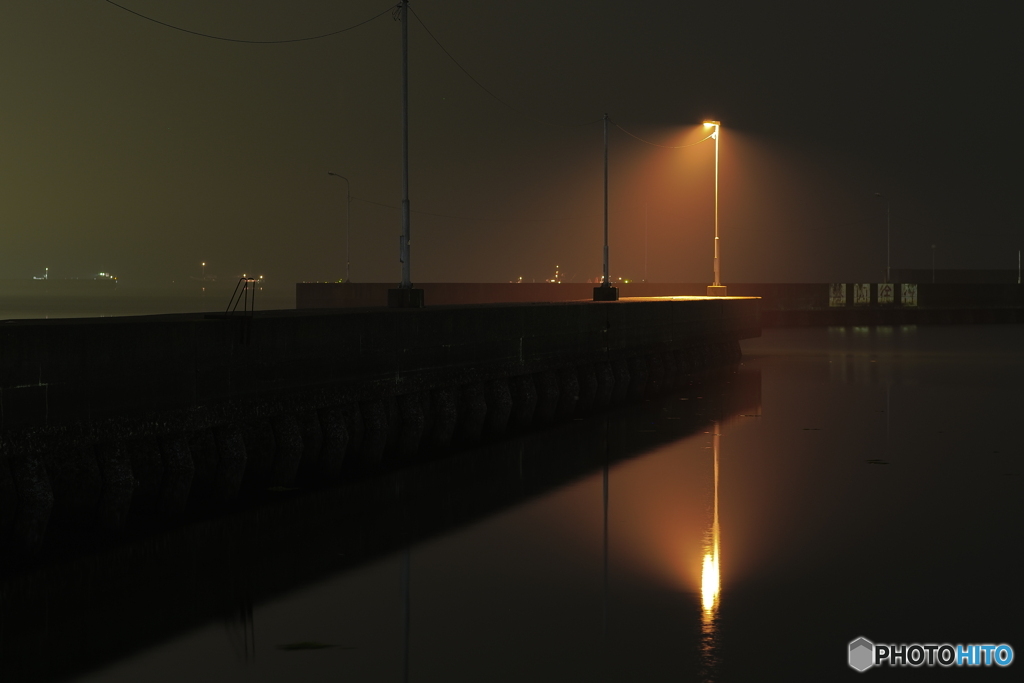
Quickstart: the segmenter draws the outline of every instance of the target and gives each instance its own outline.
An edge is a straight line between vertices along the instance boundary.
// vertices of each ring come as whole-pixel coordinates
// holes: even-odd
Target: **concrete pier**
[[[728,283],[728,293],[734,296],[761,298],[761,326],[766,327],[786,327],[852,325],[1024,323],[1024,287],[1004,277],[1001,282],[933,282],[929,279],[901,279],[896,282],[913,283],[914,297],[912,303],[902,301],[900,284],[893,285],[895,294],[890,304],[878,301],[879,283],[839,283],[847,295],[841,303],[831,300],[830,291],[837,283]],[[422,283],[428,304],[438,305],[581,300],[592,298],[593,284],[583,283]],[[296,287],[296,309],[306,309],[381,306],[385,304],[388,285],[383,283],[298,283]],[[708,283],[672,283],[630,282],[618,284],[620,295],[626,297],[705,296]],[[857,286],[870,294],[864,301],[854,296]],[[920,272],[898,272],[900,276],[921,276]]]
[[[692,398],[682,402],[673,395],[564,423],[455,453],[443,458],[294,496],[286,492],[228,515],[208,516],[28,572],[0,574],[0,680],[30,683],[75,680],[89,672],[219,622],[235,627],[234,615],[249,614],[278,597],[305,590],[344,571],[378,560],[439,535],[450,533],[575,482],[602,468],[639,456],[707,430],[714,421],[760,410],[760,373],[726,368],[707,374],[678,394]],[[652,429],[651,412],[669,417]]]
[[[38,549],[52,537],[118,532],[135,520],[172,519],[197,506],[223,506],[243,495],[307,481],[330,481],[402,466],[465,445],[669,390],[706,368],[738,360],[740,339],[758,335],[758,299],[678,299],[328,311],[270,311],[248,316],[183,315],[49,321],[7,321],[0,328],[0,543],[25,553]]]

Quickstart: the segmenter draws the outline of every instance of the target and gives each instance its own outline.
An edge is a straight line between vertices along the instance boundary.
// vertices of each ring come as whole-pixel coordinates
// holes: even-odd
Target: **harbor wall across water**
[[[868,283],[869,297],[864,303],[854,300],[855,283],[845,283],[846,301],[838,307],[830,299],[831,283],[727,283],[728,295],[761,298],[761,327],[787,327],[853,325],[1024,323],[1024,287],[1014,282],[933,282],[929,278],[915,281],[916,299],[912,305],[902,305],[899,284],[893,286],[896,294],[892,304],[878,303],[878,283]],[[416,285],[423,288],[427,305],[476,304],[507,302],[567,301],[592,299],[594,284],[579,283],[425,283]],[[296,309],[338,308],[385,305],[389,283],[297,283],[295,293]],[[672,283],[630,282],[617,284],[621,297],[705,296],[708,283]]]

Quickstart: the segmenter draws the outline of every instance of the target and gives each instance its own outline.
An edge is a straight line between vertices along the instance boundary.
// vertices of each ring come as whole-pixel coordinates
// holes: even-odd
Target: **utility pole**
[[[604,164],[603,180],[604,224],[603,232],[604,236],[603,253],[603,281],[599,287],[594,288],[594,301],[618,301],[618,288],[611,286],[609,275],[608,217],[608,114],[605,112],[603,120]]]
[[[610,286],[609,277],[608,214],[608,116],[605,112],[603,119],[603,143],[604,155],[603,178],[603,235],[604,239],[603,252],[603,285]]]
[[[411,280],[410,257],[410,211],[409,188],[408,92],[408,0],[399,0],[402,41],[402,200],[401,204],[402,214],[402,233],[400,237],[400,260],[402,264],[402,281],[398,288],[389,290],[388,303],[390,307],[422,307],[424,303],[423,290],[413,288]]]
[[[400,1],[401,13],[402,49],[402,205],[402,238],[400,254],[400,259],[402,263],[402,278],[401,289],[411,289],[410,246],[410,210],[409,187],[409,154],[408,99],[408,0]]]

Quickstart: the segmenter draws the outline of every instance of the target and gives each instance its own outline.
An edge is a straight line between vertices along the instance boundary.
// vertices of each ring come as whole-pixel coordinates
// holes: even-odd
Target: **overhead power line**
[[[166,22],[141,13],[111,0],[102,1],[135,16],[158,25],[192,35],[220,41],[250,44],[280,44],[301,42],[321,39],[341,34],[367,24],[388,13],[396,14],[398,6],[393,5],[372,17],[351,26],[321,34],[287,39],[261,40],[244,39],[215,35],[194,30]],[[452,62],[475,84],[493,98],[506,107],[525,117],[547,125],[569,127],[581,127],[595,124],[601,121],[600,119],[577,123],[567,123],[555,122],[538,117],[513,105],[486,87],[458,62],[433,34],[414,10],[410,6],[409,10],[429,36]]]
[[[274,44],[291,43],[315,40],[334,36],[354,29],[364,25],[392,11],[394,6],[390,6],[379,14],[351,26],[326,33],[296,38],[269,40],[248,40],[214,35],[196,31],[168,23],[140,13],[110,0],[102,0],[105,2],[124,11],[146,20],[165,27],[193,35],[210,39],[231,42],[253,44]]]
[[[475,84],[494,99],[511,110],[532,120],[551,126],[574,127],[582,127],[592,125],[600,122],[604,119],[596,119],[589,121],[577,123],[565,123],[555,122],[538,117],[517,107],[500,97],[480,82],[464,67],[454,57],[433,34],[412,7],[408,7],[410,11],[428,35],[454,64]]]

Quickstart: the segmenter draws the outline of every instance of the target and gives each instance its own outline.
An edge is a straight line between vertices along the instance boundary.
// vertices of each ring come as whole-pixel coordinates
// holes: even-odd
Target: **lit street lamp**
[[[345,283],[351,282],[350,267],[350,245],[351,223],[351,206],[350,181],[345,177],[339,174],[329,171],[328,175],[340,178],[345,181],[346,185],[346,264]]]
[[[709,120],[702,123],[706,127],[714,127],[712,136],[715,141],[714,219],[714,284],[707,287],[707,295],[712,296],[726,296],[727,288],[721,284],[720,279],[719,229],[719,150],[720,130],[721,122]]]

